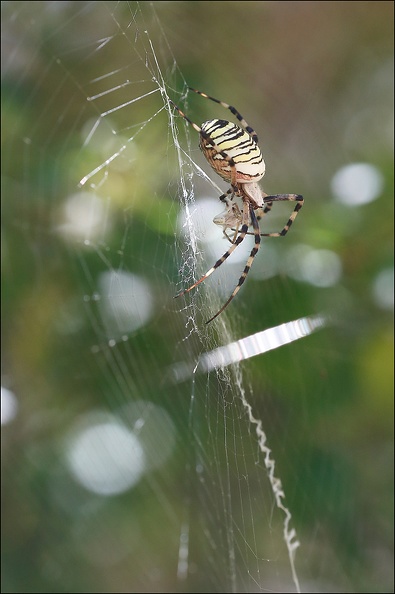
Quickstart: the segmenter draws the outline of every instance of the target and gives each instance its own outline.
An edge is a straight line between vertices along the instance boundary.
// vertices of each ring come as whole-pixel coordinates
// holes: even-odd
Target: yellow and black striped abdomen
[[[201,127],[200,143],[200,147],[211,166],[226,181],[231,182],[231,172],[233,162],[236,169],[236,181],[239,183],[250,183],[259,181],[263,176],[265,172],[265,164],[260,149],[257,144],[248,133],[238,126],[225,120],[215,119],[203,123]]]

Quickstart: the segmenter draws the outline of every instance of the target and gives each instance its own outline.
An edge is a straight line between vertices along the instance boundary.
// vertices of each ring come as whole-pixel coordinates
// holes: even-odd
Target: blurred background
[[[284,514],[277,509],[255,431],[241,402],[245,396],[262,425],[300,544],[294,560],[301,592],[393,592],[393,2],[206,2],[2,2],[2,12],[2,592],[164,592],[295,591],[297,587],[283,535]],[[174,302],[173,296],[211,266],[228,246],[211,219],[222,210],[217,196],[228,188],[203,160],[196,133],[167,105],[168,96],[198,124],[211,118],[232,118],[222,107],[187,91],[189,85],[237,107],[258,135],[268,170],[261,184],[267,193],[300,193],[306,204],[286,238],[265,238],[245,286],[223,314],[208,327],[204,323],[226,300],[244,268],[252,240],[195,292]],[[205,374],[191,374],[202,353],[279,324],[321,313],[331,322],[309,337],[222,370]],[[265,232],[281,230],[293,207],[285,204],[265,220]]]

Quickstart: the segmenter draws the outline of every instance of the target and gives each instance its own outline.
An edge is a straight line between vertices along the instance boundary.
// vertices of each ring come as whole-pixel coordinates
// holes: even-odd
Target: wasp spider
[[[265,165],[256,134],[236,108],[195,89],[189,89],[196,93],[217,103],[231,112],[240,123],[241,127],[226,120],[215,119],[204,122],[200,127],[194,123],[171,101],[175,109],[200,135],[200,148],[211,166],[231,187],[219,198],[225,205],[225,210],[214,218],[214,223],[222,226],[225,235],[232,245],[199,280],[176,296],[179,297],[190,291],[210,276],[232,253],[240,244],[247,234],[254,234],[255,242],[241,276],[230,297],[217,313],[205,323],[213,321],[229,304],[237,294],[245,280],[260,246],[261,237],[276,237],[285,236],[304,203],[303,196],[296,194],[288,194],[266,195],[257,184],[265,174]],[[274,233],[260,233],[259,220],[272,209],[273,201],[295,201],[296,205],[289,219],[281,231]],[[233,237],[228,237],[228,228],[233,232]],[[247,230],[253,227],[253,233]]]

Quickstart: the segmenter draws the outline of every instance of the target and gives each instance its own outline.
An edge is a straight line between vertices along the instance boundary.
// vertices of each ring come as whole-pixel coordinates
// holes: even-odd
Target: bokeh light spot
[[[84,245],[90,246],[92,241],[96,239],[99,235],[102,236],[104,230],[109,231],[110,227],[108,215],[108,211],[100,198],[92,192],[81,191],[67,197],[63,205],[60,224],[57,228],[57,232],[63,236],[67,241],[82,241]]]
[[[373,201],[379,197],[384,187],[384,180],[380,171],[373,165],[366,163],[355,163],[345,166],[338,170],[333,177],[331,183],[331,188],[336,200],[349,206],[357,206],[369,203]]]
[[[337,284],[341,277],[342,273],[342,265],[340,257],[333,251],[325,249],[316,250],[307,245],[302,244],[295,247],[287,260],[287,274],[293,278],[309,283],[318,287],[329,287]]]
[[[11,422],[16,416],[18,407],[18,403],[16,398],[12,391],[8,390],[7,388],[1,387],[1,424],[5,425]]]
[[[374,299],[377,305],[383,309],[391,310],[394,306],[394,272],[393,268],[389,268],[380,272],[375,279],[373,285],[373,293]]]
[[[101,274],[99,278],[100,298],[99,305],[108,339],[109,338],[115,339],[123,337],[125,333],[132,332],[144,325],[151,317],[153,310],[153,300],[150,287],[144,279],[137,275],[129,273],[112,270]]]
[[[119,494],[129,489],[139,481],[145,469],[145,459],[143,449],[137,436],[114,417],[109,416],[105,419],[95,419],[93,417],[73,433],[69,440],[66,455],[67,463],[72,474],[77,481],[87,489],[99,495],[108,496]]]

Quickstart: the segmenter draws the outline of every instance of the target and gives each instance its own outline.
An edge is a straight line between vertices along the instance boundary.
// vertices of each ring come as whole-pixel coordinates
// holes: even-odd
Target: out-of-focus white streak
[[[309,335],[316,330],[325,326],[326,321],[323,315],[309,317],[305,317],[265,330],[224,346],[202,355],[198,365],[198,371],[206,372],[220,367],[224,367],[232,363],[238,362],[277,348]]]
[[[305,317],[273,327],[249,336],[201,355],[197,365],[191,365],[185,362],[179,362],[172,366],[171,371],[172,380],[177,383],[185,380],[196,372],[206,373],[218,368],[222,368],[227,366],[280,347],[307,336],[327,325],[327,317],[320,314],[318,315]]]

